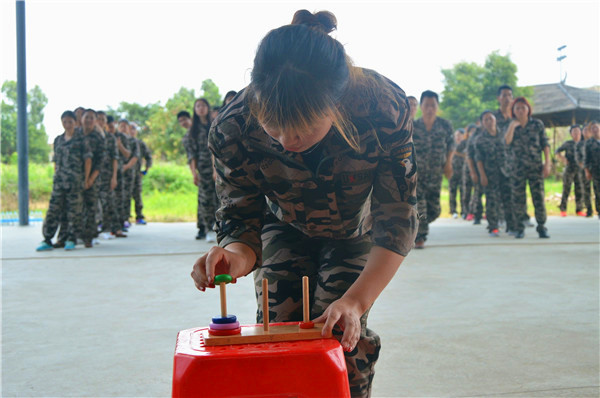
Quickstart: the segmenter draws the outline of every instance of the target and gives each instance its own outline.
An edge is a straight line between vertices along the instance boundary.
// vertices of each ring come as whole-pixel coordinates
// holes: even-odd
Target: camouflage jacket
[[[85,160],[92,157],[92,152],[88,142],[84,137],[82,131],[76,130],[70,140],[66,140],[66,132],[59,136],[54,141],[54,154],[52,160],[56,165],[56,169],[53,180],[55,188],[68,189],[83,189],[83,183],[85,178],[84,171],[84,166]]]
[[[348,239],[371,233],[373,243],[405,256],[411,250],[418,227],[416,207],[416,167],[411,136],[412,128],[405,93],[394,83],[373,71],[364,70],[376,87],[370,90],[353,89],[341,103],[356,128],[360,142],[360,151],[353,150],[333,127],[321,142],[322,154],[314,172],[308,167],[300,153],[285,151],[278,141],[271,138],[249,114],[244,89],[211,126],[208,146],[214,155],[217,174],[216,188],[222,205],[217,213],[217,228],[219,244],[225,246],[233,242],[243,242],[254,250],[260,266],[262,257],[261,234],[265,212],[270,211],[280,220],[293,226],[308,236],[331,239]]]
[[[109,182],[112,177],[113,169],[113,161],[116,160],[118,161],[119,157],[118,149],[116,140],[115,135],[105,131],[105,152],[104,163],[101,169],[100,175],[104,183]]]
[[[426,128],[422,118],[416,120],[414,124],[413,136],[416,158],[419,165],[419,173],[421,181],[437,178],[441,178],[448,153],[452,151],[455,145],[453,135],[453,129],[451,123],[445,119],[437,117],[430,131],[426,131]]]
[[[121,141],[121,143],[127,150],[131,150],[129,138],[128,139],[129,136],[121,132],[118,131],[114,134],[115,138],[115,143],[117,139]],[[125,157],[120,151],[118,148],[118,144],[117,143],[118,159],[118,164],[119,170],[122,170],[123,165],[125,164],[128,159],[125,159]]]
[[[91,168],[90,175],[95,171],[101,172],[102,167],[105,165],[106,147],[105,139],[98,130],[94,129],[90,133],[86,134],[81,130],[89,146],[92,153],[92,164]]]
[[[505,164],[505,145],[503,135],[499,132],[493,137],[487,130],[483,130],[482,132],[474,143],[475,157],[475,162],[482,162],[486,174],[488,178],[498,177],[498,172],[501,172],[506,175],[504,168]]]
[[[196,160],[196,165],[198,170],[201,171],[209,169],[212,175],[212,159],[210,151],[208,147],[208,139],[209,125],[200,125],[198,136],[197,136],[195,140],[191,134],[191,129],[183,136],[182,142],[186,152],[187,158],[189,164],[192,160]]]
[[[453,173],[461,173],[466,159],[466,153],[467,143],[469,142],[465,139],[459,143],[456,147],[454,155],[452,159],[452,163]]]
[[[585,146],[586,140],[582,137],[580,141],[576,143],[575,150],[575,159],[579,167],[582,169],[584,168]]]
[[[513,169],[529,169],[541,167],[542,163],[542,153],[545,147],[549,146],[543,123],[540,119],[529,118],[529,120],[525,127],[518,125],[515,129],[513,139],[509,146],[513,154],[513,158],[515,163]]]
[[[564,156],[565,156],[567,160],[567,164],[566,168],[572,170],[578,170],[579,168],[576,158],[576,148],[577,144],[574,140],[569,140],[564,142],[560,147],[556,149],[555,153],[565,152]]]
[[[152,155],[148,147],[145,142],[140,139],[137,139],[140,155],[138,162],[136,165],[136,170],[140,171],[142,166],[142,159],[146,160],[145,161],[145,170],[149,169],[152,165]]]
[[[498,109],[492,114],[495,116],[496,120],[496,127],[498,132],[503,134],[506,130],[507,130],[508,126],[512,120],[512,118],[505,118],[500,109]]]
[[[593,176],[597,178],[600,177],[600,140],[591,138],[587,140],[586,139],[585,144],[584,167],[588,169]]]

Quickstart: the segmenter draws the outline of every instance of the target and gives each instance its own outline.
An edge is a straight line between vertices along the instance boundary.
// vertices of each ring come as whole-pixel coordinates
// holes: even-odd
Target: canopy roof
[[[590,89],[583,89],[569,86],[559,83],[533,86],[534,93],[533,100],[533,112],[532,116],[542,120],[546,126],[569,126],[576,123],[581,124],[594,120],[600,120],[600,92]]]

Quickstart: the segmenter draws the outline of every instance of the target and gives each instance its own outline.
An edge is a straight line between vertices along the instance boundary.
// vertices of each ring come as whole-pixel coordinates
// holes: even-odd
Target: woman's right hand
[[[200,184],[200,177],[198,173],[194,173],[193,178],[194,185],[199,186]]]
[[[477,173],[473,172],[470,172],[470,174],[471,178],[474,183],[478,183],[479,181]]]
[[[228,274],[232,276],[234,283],[237,278],[247,275],[252,270],[255,260],[250,263],[249,259],[241,253],[216,246],[214,246],[205,254],[195,262],[191,276],[196,286],[199,290],[203,291],[207,288],[215,288],[214,279],[215,275],[224,274]]]
[[[487,187],[488,185],[488,180],[486,175],[481,175],[481,184],[483,187]]]

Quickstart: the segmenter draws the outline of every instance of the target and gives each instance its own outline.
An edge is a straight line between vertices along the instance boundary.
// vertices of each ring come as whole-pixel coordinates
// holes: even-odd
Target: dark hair
[[[112,115],[108,115],[107,118],[107,124],[114,122],[114,117]]]
[[[468,132],[472,130],[472,129],[476,129],[477,127],[478,126],[474,123],[470,123],[466,128],[467,133]]]
[[[417,100],[418,99],[414,96],[409,96],[408,95],[407,100],[414,99],[416,102]]]
[[[479,119],[482,123],[483,122],[483,118],[485,115],[485,114],[489,113],[493,115],[493,112],[490,110],[484,110],[480,115]]]
[[[179,117],[184,117],[191,118],[190,112],[183,110],[177,113],[177,119],[181,118]]]
[[[119,120],[118,123],[127,123],[125,124],[129,125],[129,121],[126,119],[123,118]]]
[[[351,147],[358,149],[356,129],[338,106],[348,87],[357,77],[341,43],[328,35],[337,27],[337,21],[334,15],[326,10],[313,14],[306,10],[300,10],[295,13],[291,24],[272,30],[262,39],[255,56],[250,85],[247,92],[248,103],[252,116],[264,125],[271,125],[284,131],[288,130],[309,131],[311,125],[314,121],[326,116],[331,117],[337,130]]]
[[[512,118],[515,118],[514,108],[517,103],[522,103],[528,106],[528,117],[531,116],[532,110],[531,106],[527,99],[524,97],[517,97],[513,102],[511,106],[511,114]]]
[[[81,106],[77,106],[79,107],[75,108],[73,112],[75,113],[79,110],[85,111],[87,109]]]
[[[97,111],[96,114],[99,115],[105,115],[107,114],[103,111]]]
[[[209,127],[212,121],[210,117],[210,111],[211,107],[208,101],[204,98],[198,98],[194,103],[193,111],[192,124],[190,131],[193,138],[196,139],[199,133],[200,129],[201,122],[200,117],[196,114],[195,110],[195,106],[199,101],[205,103],[208,109],[208,113],[206,116]]]
[[[231,90],[227,92],[224,97],[223,102],[221,107],[224,107],[226,104],[227,99],[235,97],[237,94],[237,92],[233,90]]]
[[[433,91],[429,90],[425,90],[427,91],[422,92],[419,103],[422,104],[424,98],[434,98],[439,105],[439,98],[438,94]]]
[[[579,124],[575,124],[571,126],[570,127],[569,132],[571,133],[574,128],[579,128],[581,131],[581,126]]]
[[[512,87],[508,85],[502,85],[498,88],[497,92],[497,96],[500,96],[503,89],[504,90],[511,90],[509,91],[513,92]]]
[[[210,109],[213,111],[218,111],[222,108],[219,106],[214,106]]]
[[[458,131],[460,134],[464,134],[465,133],[465,129],[463,128],[459,128]]]
[[[75,113],[73,111],[67,110],[68,111],[64,111],[61,116],[61,120],[66,117],[69,117],[76,121],[77,118]]]
[[[85,109],[82,115],[82,116],[86,114],[87,113],[93,113],[94,116],[98,116],[97,115],[96,111],[90,108],[86,109]]]

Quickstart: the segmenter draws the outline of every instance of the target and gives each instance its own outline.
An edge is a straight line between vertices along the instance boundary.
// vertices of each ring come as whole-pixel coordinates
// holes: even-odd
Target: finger
[[[340,318],[340,314],[336,311],[329,311],[328,315],[322,330],[322,336],[330,336],[332,332],[332,330],[335,325]]]
[[[220,248],[216,247],[212,247],[207,254],[205,265],[205,271],[208,283],[213,285],[214,281],[215,271],[217,265],[224,257],[223,253]]]
[[[360,334],[360,324],[354,320],[349,321],[345,322],[344,332],[342,337],[341,344],[344,350],[348,352],[352,351],[358,342]]]

